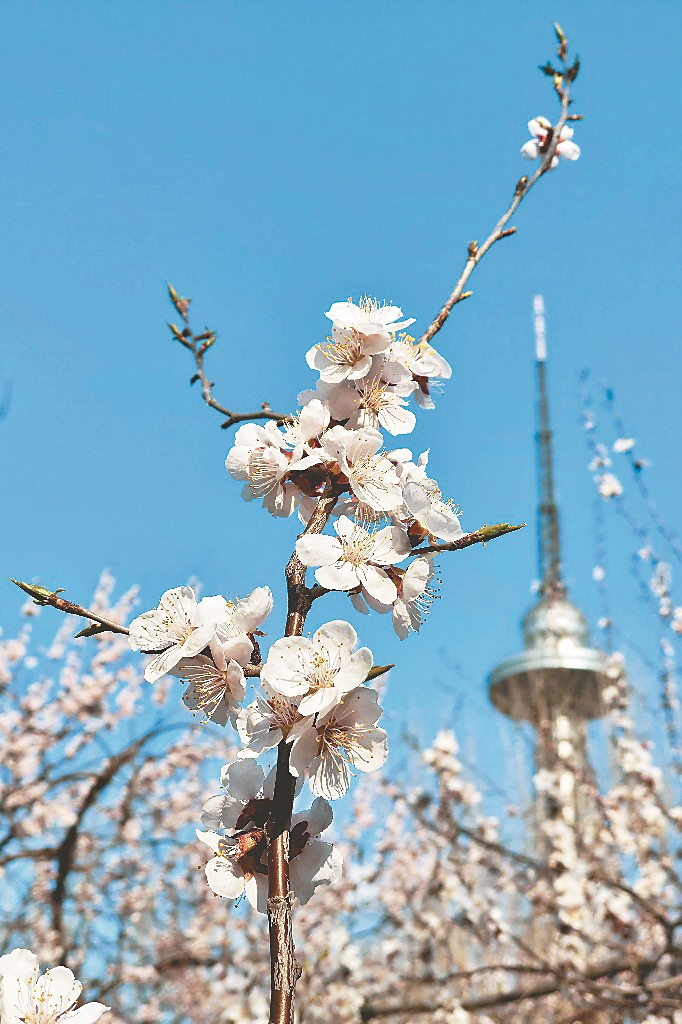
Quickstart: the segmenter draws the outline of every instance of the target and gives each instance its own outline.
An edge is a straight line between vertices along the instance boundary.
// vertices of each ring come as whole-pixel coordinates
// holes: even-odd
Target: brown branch
[[[513,525],[508,523],[485,525],[476,531],[465,535],[456,540],[423,548],[417,547],[413,549],[413,555],[436,554],[442,552],[460,550],[480,543],[485,544],[490,541],[507,534],[524,528],[526,524]]]
[[[25,583],[10,577],[11,581],[26,593],[33,598],[35,604],[42,606],[51,606],[65,613],[87,618],[96,624],[79,632],[76,637],[90,636],[103,632],[111,632],[125,635],[129,635],[129,630],[121,624],[57,596],[64,591],[61,587],[54,591],[41,586]]]
[[[174,338],[193,354],[195,365],[195,373],[190,380],[190,384],[201,382],[202,397],[206,404],[226,418],[221,425],[222,430],[241,422],[259,420],[274,420],[280,423],[291,417],[287,414],[274,413],[267,402],[263,402],[260,411],[243,413],[238,413],[219,403],[213,396],[214,383],[207,378],[204,368],[205,354],[217,339],[217,333],[208,329],[199,335],[195,335],[190,327],[188,313],[191,300],[180,296],[169,283],[168,290],[171,301],[184,322],[183,329],[178,328],[174,323],[167,323]]]
[[[464,290],[466,284],[477,265],[496,242],[515,233],[516,227],[505,227],[523,200],[539,180],[550,168],[560,140],[561,132],[568,118],[568,109],[571,102],[569,95],[570,76],[566,73],[563,77],[562,85],[557,89],[561,103],[561,113],[556,125],[547,133],[550,141],[543,153],[540,165],[530,178],[523,176],[517,183],[511,203],[483,244],[479,246],[478,241],[472,241],[468,247],[468,253],[464,268],[449,298],[418,341],[428,344],[444,324],[456,304],[471,296],[472,292]]]
[[[270,1024],[289,1024],[293,1017],[293,1009],[295,986],[302,969],[295,958],[292,929],[292,893],[289,888],[289,833],[296,781],[289,771],[290,744],[283,739],[279,745],[272,815],[268,827],[268,908],[271,972]],[[288,605],[285,636],[302,636],[306,618],[315,595],[313,589],[305,585],[306,569],[294,550],[285,569],[288,597]],[[320,534],[328,521],[339,496],[338,488],[329,478],[326,490],[319,500],[303,534]]]

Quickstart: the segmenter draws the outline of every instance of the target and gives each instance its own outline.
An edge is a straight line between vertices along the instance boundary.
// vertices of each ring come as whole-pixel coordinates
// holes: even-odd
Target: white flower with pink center
[[[91,1002],[75,1008],[83,990],[82,984],[76,980],[70,969],[60,966],[47,970],[41,977],[38,957],[28,949],[16,948],[11,953],[0,956],[0,1021],[4,1024],[82,1024],[94,1024],[110,1008],[101,1003]]]
[[[292,729],[290,736],[292,743],[290,766],[291,773],[300,777],[308,770],[310,786],[314,794],[329,799],[339,798],[347,792],[353,768],[363,772],[371,772],[383,766],[388,753],[386,732],[375,725],[382,713],[376,690],[361,686],[345,696],[342,702],[322,715],[302,721]]]
[[[530,120],[528,126],[529,131],[533,138],[524,144],[521,149],[521,153],[526,159],[533,160],[543,157],[550,143],[551,122],[544,117],[538,117]],[[577,160],[580,156],[580,147],[572,141],[574,130],[566,125],[561,130],[560,139],[551,163],[551,168],[554,169],[559,163],[559,157],[572,161]]]
[[[364,682],[372,666],[372,653],[367,647],[356,651],[357,635],[351,624],[341,620],[335,620],[320,627],[311,639],[300,636],[285,637],[275,642],[270,649],[267,660],[261,671],[261,679],[274,691],[290,698],[299,698],[298,709],[302,716],[324,713],[343,699],[344,695]]]
[[[305,566],[320,566],[314,575],[318,583],[330,590],[353,590],[359,587],[375,599],[385,604],[392,604],[397,597],[396,585],[382,566],[394,565],[403,560],[412,550],[405,530],[397,526],[387,526],[380,530],[354,522],[344,515],[333,524],[337,537],[323,535],[305,534],[296,542],[296,553]]]

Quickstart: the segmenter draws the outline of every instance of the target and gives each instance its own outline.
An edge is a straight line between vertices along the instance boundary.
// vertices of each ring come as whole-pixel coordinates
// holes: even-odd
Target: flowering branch
[[[516,228],[506,226],[523,200],[537,183],[558,161],[557,151],[567,136],[565,129],[568,120],[581,120],[580,115],[569,115],[569,107],[572,102],[569,95],[571,84],[578,75],[579,63],[577,58],[570,67],[567,63],[567,43],[566,38],[559,26],[555,24],[556,35],[559,42],[558,57],[562,69],[556,70],[549,62],[540,69],[553,79],[554,85],[561,106],[559,119],[554,126],[541,124],[545,119],[536,119],[545,130],[533,155],[541,158],[540,165],[531,177],[522,176],[517,183],[511,203],[483,244],[473,241],[469,243],[467,258],[462,272],[449,298],[420,339],[420,343],[429,343],[444,324],[456,304],[471,296],[473,292],[464,290],[469,278],[480,261],[495,243],[516,233]]]
[[[193,354],[196,371],[189,384],[201,382],[202,396],[207,405],[227,418],[221,425],[222,430],[241,422],[259,420],[272,420],[282,423],[287,419],[286,415],[273,412],[267,402],[263,402],[261,410],[256,412],[237,413],[218,402],[213,396],[214,383],[209,380],[204,371],[204,355],[217,339],[217,334],[209,329],[196,336],[190,328],[188,313],[191,299],[181,297],[170,283],[168,289],[170,298],[176,310],[183,319],[184,325],[182,329],[169,321],[168,326],[174,338]]]

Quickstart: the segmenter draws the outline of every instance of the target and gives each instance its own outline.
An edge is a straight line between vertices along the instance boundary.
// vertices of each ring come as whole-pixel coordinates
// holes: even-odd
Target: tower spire
[[[542,295],[535,295],[534,300],[537,385],[537,418],[536,445],[538,465],[539,494],[538,517],[539,569],[541,595],[547,599],[565,596],[566,588],[562,578],[559,518],[554,489],[553,454],[546,381],[546,344],[544,310],[544,301]]]

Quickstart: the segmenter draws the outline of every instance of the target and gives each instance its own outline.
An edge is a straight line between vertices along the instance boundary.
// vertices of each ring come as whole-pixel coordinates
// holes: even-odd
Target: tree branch
[[[260,411],[243,413],[238,413],[219,403],[213,396],[214,383],[207,378],[204,369],[204,355],[217,339],[217,333],[208,329],[198,336],[194,334],[189,324],[188,311],[192,299],[180,297],[173,286],[169,284],[168,290],[171,301],[184,322],[183,330],[169,322],[168,326],[174,338],[193,354],[195,365],[195,373],[190,380],[190,385],[200,381],[203,399],[208,406],[227,418],[221,425],[222,430],[241,422],[259,420],[272,420],[283,422],[290,416],[273,412],[267,402],[263,402]]]
[[[88,637],[104,632],[111,632],[125,635],[129,635],[129,630],[121,624],[57,596],[63,592],[63,588],[59,588],[53,591],[41,586],[25,583],[10,577],[11,581],[26,593],[33,598],[35,604],[42,606],[51,606],[65,613],[87,618],[92,621],[95,625],[88,627],[76,634],[76,637]]]
[[[542,155],[540,166],[530,178],[522,176],[517,183],[511,203],[483,244],[479,246],[477,241],[469,242],[467,259],[462,272],[449,298],[418,341],[422,343],[429,343],[444,324],[456,304],[471,296],[471,291],[464,291],[465,286],[474,270],[483,257],[496,242],[515,233],[517,228],[506,226],[520,204],[540,179],[550,168],[560,140],[561,132],[568,118],[568,109],[571,102],[569,96],[570,78],[567,68],[560,87],[554,82],[562,105],[559,119],[548,134],[549,142]]]

